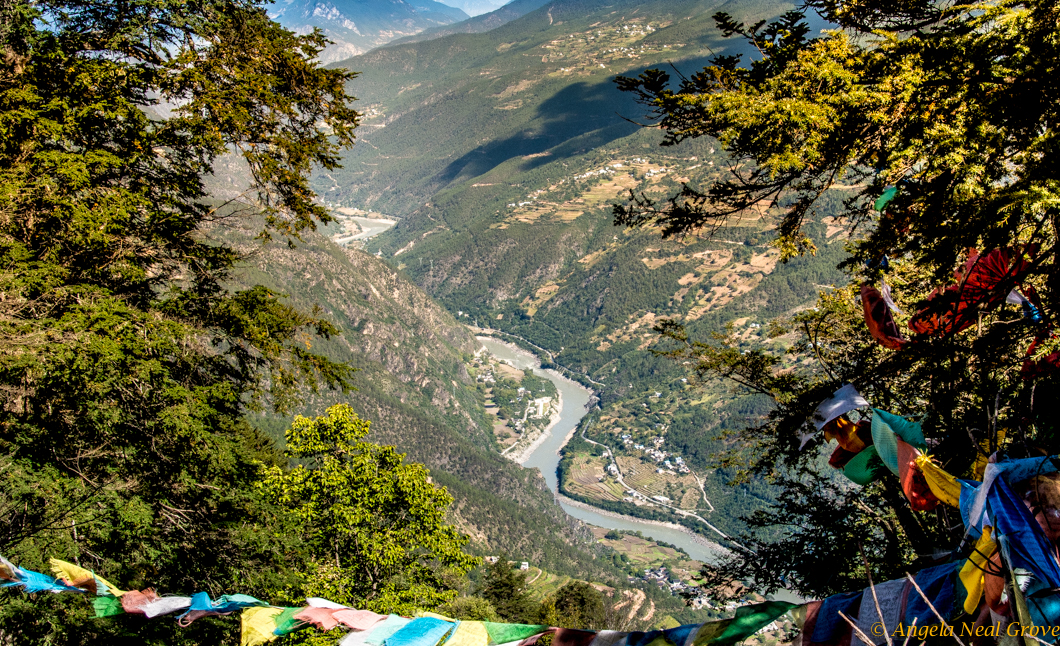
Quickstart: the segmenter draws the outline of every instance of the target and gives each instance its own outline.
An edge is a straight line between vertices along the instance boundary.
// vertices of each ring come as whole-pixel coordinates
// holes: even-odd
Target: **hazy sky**
[[[491,11],[508,3],[511,0],[436,0],[444,4],[461,9],[470,16],[474,16]]]

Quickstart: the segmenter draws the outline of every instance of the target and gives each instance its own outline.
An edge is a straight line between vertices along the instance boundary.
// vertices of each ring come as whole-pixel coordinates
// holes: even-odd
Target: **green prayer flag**
[[[112,596],[98,596],[92,600],[96,618],[110,617],[126,613],[125,612],[120,599]]]
[[[897,195],[898,189],[895,185],[886,189],[876,201],[874,204],[874,209],[881,212]]]
[[[293,608],[288,607],[283,609],[283,611],[274,617],[274,622],[276,626],[274,633],[276,635],[284,635],[292,633],[309,626],[307,622],[294,619],[294,616],[303,610],[301,607]]]
[[[549,626],[539,625],[509,624],[501,623],[483,622],[489,635],[491,643],[497,644],[501,644],[514,641],[519,641],[548,630]]]
[[[907,443],[919,449],[925,448],[925,442],[921,425],[896,415],[877,409],[873,409],[873,417],[871,426],[873,443],[881,460],[894,474],[898,475],[898,451],[896,438],[900,438]]]
[[[726,619],[703,624],[697,632],[693,640],[693,646],[705,646],[711,643],[720,635],[733,623],[733,619]]]
[[[899,437],[912,446],[922,450],[926,448],[926,444],[922,428],[920,423],[911,421],[904,417],[878,409],[874,409],[874,418],[878,417]]]
[[[883,465],[876,450],[876,446],[868,446],[859,453],[844,466],[843,472],[846,477],[857,484],[863,485],[867,484],[875,479],[877,470]]]
[[[708,643],[712,646],[731,646],[743,641],[756,633],[764,627],[793,608],[797,608],[797,604],[777,601],[772,601],[763,603],[745,606],[737,609],[735,617],[731,619],[723,631]],[[696,635],[695,646],[703,644]]]

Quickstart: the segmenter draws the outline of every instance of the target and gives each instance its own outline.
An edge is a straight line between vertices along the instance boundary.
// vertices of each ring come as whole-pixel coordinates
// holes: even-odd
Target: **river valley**
[[[638,531],[656,540],[672,544],[684,549],[692,558],[707,562],[715,561],[721,547],[677,525],[642,520],[597,509],[585,504],[570,500],[558,494],[557,466],[560,460],[560,451],[572,435],[581,419],[587,412],[586,407],[592,394],[590,390],[551,371],[542,370],[538,358],[528,352],[488,337],[475,337],[494,356],[520,369],[531,368],[536,375],[547,378],[554,383],[562,399],[560,418],[548,435],[522,462],[523,467],[539,469],[563,509],[571,516],[591,525],[611,529]]]

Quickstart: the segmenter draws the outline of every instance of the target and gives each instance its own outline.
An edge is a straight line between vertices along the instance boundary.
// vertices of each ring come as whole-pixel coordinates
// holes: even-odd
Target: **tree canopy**
[[[1057,86],[1053,79],[1060,33],[1054,4],[1032,1],[948,3],[809,0],[774,21],[747,25],[718,13],[717,26],[727,35],[746,39],[756,53],[748,63],[735,56],[716,56],[706,68],[673,84],[667,73],[656,69],[617,82],[647,106],[669,145],[703,135],[716,138],[729,155],[730,172],[708,186],[689,186],[663,203],[640,194],[614,208],[618,224],[659,227],[664,236],[723,226],[730,216],[752,207],[768,206],[778,225],[775,243],[787,258],[817,248],[803,226],[823,218],[846,230],[850,255],[843,265],[853,282],[822,293],[816,308],[793,313],[776,328],[793,339],[788,355],[739,351],[727,333],[697,339],[674,322],[661,325],[667,351],[706,378],[725,377],[775,402],[770,416],[738,434],[737,450],[718,461],[778,484],[779,498],[771,510],[751,517],[751,527],[782,526],[785,537],[772,543],[745,536],[748,551],[711,571],[713,577],[749,581],[764,590],[788,586],[808,595],[821,596],[866,585],[865,574],[891,579],[961,545],[964,528],[955,510],[915,511],[894,477],[881,477],[858,488],[822,463],[823,436],[809,425],[816,406],[844,383],[853,383],[875,407],[921,421],[929,453],[955,476],[976,478],[991,455],[1018,457],[1058,453],[1057,420],[1048,407],[1057,394],[1055,318],[1058,311],[1057,218]],[[806,17],[814,11],[833,28],[812,36]],[[890,288],[897,310],[891,315],[882,296]],[[825,209],[839,195],[842,209]]]
[[[277,237],[293,244],[300,233],[329,218],[307,186],[311,167],[335,167],[339,150],[351,144],[358,116],[345,89],[352,73],[319,68],[312,60],[325,43],[319,33],[298,36],[274,24],[258,2],[233,0],[111,2],[10,0],[0,3],[0,436],[0,554],[40,569],[48,555],[75,561],[127,586],[220,592],[239,580],[243,592],[278,586],[290,572],[279,567],[285,538],[267,532],[268,507],[255,487],[261,463],[279,465],[284,457],[242,418],[247,409],[264,405],[284,408],[317,384],[347,389],[352,369],[312,352],[310,341],[338,331],[317,313],[297,311],[264,287],[232,290],[227,281],[239,256],[216,234],[223,219],[249,212],[266,216],[261,238]],[[149,643],[168,627],[138,625],[134,618],[85,624],[84,605],[56,597],[27,603],[15,597],[0,610],[0,635],[24,643],[81,643],[120,636],[132,643]],[[220,155],[236,154],[248,170],[249,188],[236,206],[217,204],[203,185]],[[184,638],[197,643],[217,641],[218,624],[200,622]]]
[[[467,539],[445,522],[444,515],[453,499],[446,491],[431,484],[424,465],[406,464],[394,448],[367,443],[370,423],[359,418],[348,405],[330,407],[326,416],[313,419],[298,416],[286,434],[286,455],[297,463],[293,469],[269,467],[261,486],[277,505],[293,510],[296,520],[287,532],[301,536],[314,555],[291,602],[300,603],[302,598],[316,596],[359,608],[407,615],[452,600],[458,592],[447,585],[447,578],[465,575],[478,561],[461,550]]]

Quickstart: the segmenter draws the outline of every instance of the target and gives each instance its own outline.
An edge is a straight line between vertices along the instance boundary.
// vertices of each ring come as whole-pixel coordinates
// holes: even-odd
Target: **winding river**
[[[477,337],[478,341],[494,356],[520,369],[531,368],[536,375],[547,378],[555,384],[562,398],[562,406],[559,422],[551,429],[550,436],[533,451],[522,463],[523,467],[540,469],[549,488],[555,495],[558,491],[557,467],[560,460],[560,451],[574,431],[582,417],[588,412],[585,407],[591,397],[591,391],[572,381],[559,376],[555,372],[542,370],[538,359],[533,355],[488,337]],[[692,558],[703,561],[714,561],[718,554],[717,547],[712,548],[705,540],[690,532],[663,525],[593,509],[579,503],[571,504],[560,498],[560,505],[571,516],[592,525],[612,529],[638,531],[657,540],[675,545],[685,550]]]

